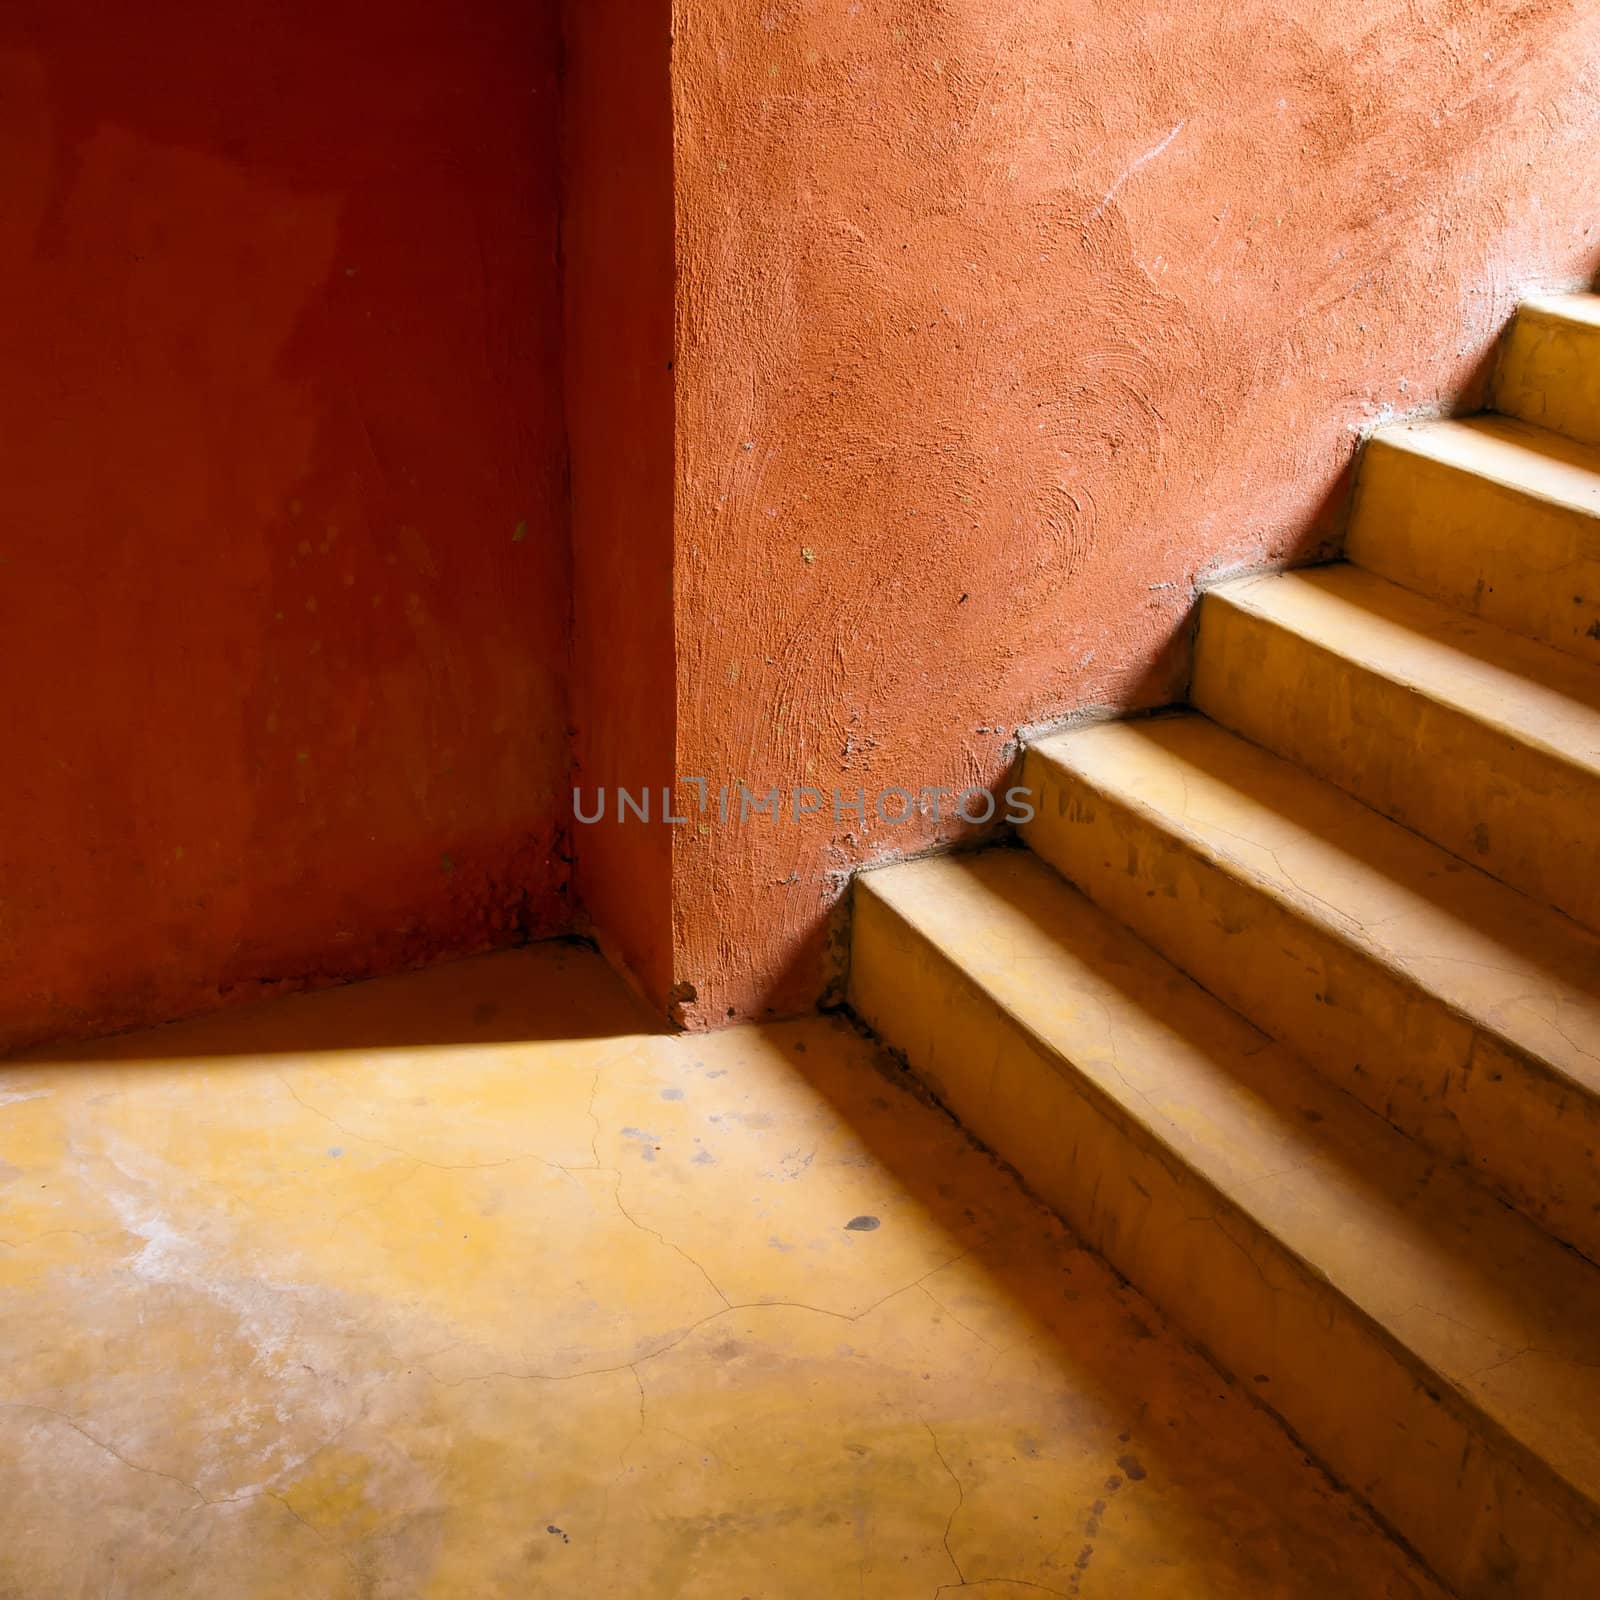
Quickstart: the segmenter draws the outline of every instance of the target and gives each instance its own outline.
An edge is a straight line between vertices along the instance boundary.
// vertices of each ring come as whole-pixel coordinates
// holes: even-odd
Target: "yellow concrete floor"
[[[657,1033],[597,957],[576,946],[548,945],[0,1065],[0,1597],[80,1597],[717,1597],[974,1597],[1435,1596],[1433,1587],[1240,1391],[1228,1385],[939,1113],[910,1097],[883,1056],[842,1021],[821,1018],[697,1037]]]

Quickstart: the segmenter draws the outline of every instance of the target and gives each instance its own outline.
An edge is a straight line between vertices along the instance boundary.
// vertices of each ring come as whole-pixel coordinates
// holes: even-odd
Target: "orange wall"
[[[1174,645],[1204,573],[1314,553],[1333,529],[1359,427],[1467,392],[1524,285],[1587,278],[1600,260],[1600,34],[1591,0],[1238,0],[1219,6],[1136,0],[678,1],[674,50],[678,289],[676,610],[680,771],[786,786],[991,784],[1005,771],[1017,726],[1095,706],[1152,705],[1182,694],[1185,656]],[[850,866],[948,833],[931,825],[835,829],[825,818],[677,834],[675,976],[696,985],[699,1022],[808,1004],[821,983],[822,928]]]
[[[567,583],[555,187],[557,33],[553,7],[500,0],[226,0],[12,0],[0,13],[0,624],[7,671],[0,734],[0,1043],[162,1018],[237,996],[358,975],[565,925]]]
[[[853,866],[950,836],[931,821],[571,828],[570,787],[660,786],[675,772],[764,789],[994,784],[1023,724],[1180,695],[1195,583],[1230,566],[1313,556],[1335,538],[1357,431],[1383,415],[1469,396],[1522,288],[1589,277],[1600,258],[1588,173],[1600,166],[1600,44],[1586,0],[1246,0],[1221,8],[1113,0],[461,0],[244,0],[16,1],[0,13],[0,630],[10,670],[0,729],[0,1044],[132,1023],[569,927],[567,859],[588,921],[649,994],[696,1026],[809,1005],[824,982],[827,923]]]

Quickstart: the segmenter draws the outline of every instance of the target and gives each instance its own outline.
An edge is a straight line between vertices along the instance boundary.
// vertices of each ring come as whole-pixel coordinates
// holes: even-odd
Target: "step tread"
[[[1527,422],[1508,417],[1487,414],[1469,418],[1406,422],[1385,427],[1373,435],[1372,443],[1411,453],[1590,518],[1600,519],[1600,446],[1586,445]]]
[[[1565,292],[1530,296],[1519,304],[1519,315],[1523,314],[1576,323],[1600,329],[1600,294],[1589,292]]]
[[[1592,666],[1552,648],[1478,620],[1351,565],[1344,564],[1251,576],[1218,586],[1207,595],[1274,624],[1399,685],[1457,711],[1520,742],[1531,744],[1590,774],[1600,775],[1600,675]]]
[[[1139,811],[1201,855],[1399,970],[1485,1031],[1522,1049],[1582,1093],[1600,1096],[1600,937],[1374,811],[1335,787],[1192,712],[1070,730],[1035,741],[1031,748],[1129,809]]]
[[[1442,1383],[1566,1485],[1590,1520],[1600,1518],[1600,1271],[1439,1163],[1201,989],[1024,851],[926,858],[863,874],[857,884],[928,941],[1057,1057],[1269,1233],[1384,1331],[1425,1382]]]

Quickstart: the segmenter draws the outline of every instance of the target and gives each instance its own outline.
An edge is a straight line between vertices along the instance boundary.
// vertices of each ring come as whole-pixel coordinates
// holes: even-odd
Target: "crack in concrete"
[[[1121,1069],[1121,1047],[1117,1027],[1108,1001],[1100,994],[1086,995],[1100,1010],[1104,1019],[1109,1057],[1107,1063],[1120,1082],[1133,1094],[1146,1104],[1159,1123],[1169,1127],[1177,1127],[1173,1119],[1157,1105],[1148,1092],[1131,1081]]]
[[[131,1460],[112,1445],[91,1432],[69,1413],[61,1409],[34,1402],[0,1401],[0,1410],[39,1412],[57,1418],[85,1440],[130,1470],[174,1483],[194,1495],[201,1504],[207,1506],[230,1503],[239,1496],[216,1499],[209,1497],[194,1483],[178,1475]]]
[[[586,1107],[586,1114],[591,1124],[591,1162],[597,1169],[600,1165],[598,1154],[598,1142],[600,1134],[600,1125],[598,1115],[595,1110],[595,1103],[600,1085],[602,1066],[596,1066]]]
[[[949,1513],[943,1533],[943,1547],[958,1580],[958,1586],[965,1586],[967,1581],[960,1564],[953,1552],[950,1541],[954,1523],[964,1504],[964,1486],[949,1464],[943,1452],[933,1427],[924,1421],[935,1456],[957,1489],[957,1502]],[[950,1586],[945,1584],[937,1593]]]
[[[1284,1292],[1284,1287],[1273,1283],[1264,1266],[1255,1256],[1245,1243],[1233,1235],[1223,1221],[1223,1213],[1215,1212],[1203,1221],[1208,1219],[1244,1259],[1271,1293],[1276,1295]]]
[[[263,1499],[271,1499],[321,1542],[340,1556],[354,1575],[359,1577],[359,1572],[349,1551],[306,1520],[279,1492],[265,1486],[222,1497],[209,1497],[197,1484],[176,1474],[132,1460],[106,1440],[93,1433],[67,1411],[34,1402],[0,1402],[0,1410],[39,1412],[58,1419],[87,1442],[129,1470],[175,1484],[195,1497],[197,1510],[244,1504]],[[284,1471],[296,1469],[336,1442],[353,1423],[354,1418]]]
[[[934,1600],[938,1600],[938,1596],[961,1589],[986,1587],[992,1584],[1000,1584],[1010,1587],[1027,1589],[1058,1597],[1062,1600],[1072,1600],[1072,1591],[1061,1590],[1029,1580],[1013,1578],[988,1577],[980,1579],[963,1580],[957,1584],[943,1584],[936,1589]]]
[[[731,1308],[731,1302],[703,1265],[682,1248],[659,1231],[641,1222],[627,1209],[621,1198],[622,1176],[620,1170],[609,1169],[616,1178],[616,1186],[613,1192],[613,1198],[619,1213],[638,1230],[654,1238],[667,1248],[673,1251],[697,1271],[711,1290],[722,1302],[725,1309]]]
[[[442,1171],[473,1171],[488,1170],[520,1162],[533,1161],[553,1170],[568,1170],[559,1163],[530,1152],[484,1162],[449,1163],[430,1160],[389,1142],[354,1130],[324,1110],[308,1102],[281,1073],[273,1073],[286,1091],[303,1109],[327,1122],[347,1138],[383,1149],[400,1158],[414,1162],[420,1166]]]
[[[457,1388],[469,1383],[483,1382],[498,1378],[514,1381],[561,1382],[628,1371],[668,1353],[702,1327],[730,1313],[743,1311],[790,1310],[811,1313],[849,1323],[860,1321],[897,1297],[921,1286],[925,1280],[966,1257],[969,1252],[963,1251],[939,1263],[917,1278],[886,1293],[858,1312],[848,1313],[785,1299],[730,1302],[681,1328],[675,1335],[646,1354],[604,1366],[579,1369],[569,1373],[554,1373],[497,1369],[453,1379],[441,1378],[424,1364],[419,1368],[430,1380],[445,1388]]]
[[[914,1286],[942,1313],[951,1321],[981,1343],[997,1357],[1005,1352],[967,1323],[922,1283]]]
[[[1227,828],[1213,818],[1202,822],[1191,813],[1191,798],[1186,775],[1180,772],[1178,776],[1182,791],[1181,814],[1184,820],[1191,823],[1197,831],[1195,841],[1203,850],[1206,845],[1205,830],[1209,829],[1250,849],[1264,852],[1270,859],[1286,885],[1296,893],[1321,906],[1341,924],[1359,931],[1368,926],[1361,917],[1345,910],[1303,884],[1284,862],[1279,852],[1282,846],[1276,846]],[[1255,871],[1245,861],[1233,862],[1223,855],[1222,860],[1253,876]],[[1270,888],[1263,885],[1256,890],[1271,899]],[[1364,866],[1358,859],[1351,858],[1357,868]]]
[[[425,1163],[413,1162],[410,1167],[385,1189],[381,1195],[337,1215],[330,1224],[326,1238],[332,1239],[342,1225],[355,1216],[385,1204],[406,1184],[412,1180],[424,1167]]]
[[[359,1583],[361,1577],[360,1569],[352,1553],[342,1541],[336,1541],[310,1522],[294,1508],[284,1496],[270,1489],[264,1489],[259,1492],[260,1497],[274,1501],[296,1522],[306,1529],[327,1548],[338,1555]]]
[[[87,1241],[125,1232],[125,1230],[117,1226],[111,1226],[102,1229],[88,1230],[66,1227],[47,1229],[21,1240],[0,1239],[0,1246],[14,1250],[24,1249],[43,1239],[64,1234],[70,1234]]]

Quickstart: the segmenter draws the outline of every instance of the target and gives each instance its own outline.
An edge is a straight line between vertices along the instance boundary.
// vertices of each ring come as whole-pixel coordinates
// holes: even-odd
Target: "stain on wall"
[[[0,721],[0,1044],[161,1019],[237,997],[373,973],[565,926],[567,558],[556,213],[558,34],[554,3],[316,0],[151,1],[20,0],[0,17],[0,626],[7,671]]]
[[[673,67],[676,145],[678,770],[765,786],[991,785],[1004,774],[1018,727],[1093,707],[1152,706],[1183,692],[1182,634],[1197,580],[1228,567],[1313,557],[1335,533],[1358,431],[1386,415],[1472,398],[1494,339],[1525,286],[1588,280],[1600,259],[1592,173],[1600,167],[1600,40],[1590,0],[1247,0],[1219,7],[1108,0],[677,1]],[[807,1006],[821,986],[824,923],[851,866],[949,835],[926,816],[902,828],[821,817],[677,834],[673,976],[696,986],[695,1023]]]

